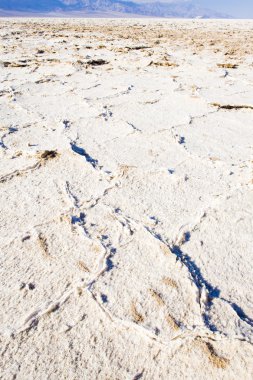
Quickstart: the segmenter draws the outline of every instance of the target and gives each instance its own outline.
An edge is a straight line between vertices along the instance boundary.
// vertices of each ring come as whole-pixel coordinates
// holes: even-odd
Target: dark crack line
[[[92,165],[93,168],[96,169],[101,169],[102,167],[103,166],[99,166],[98,161],[99,160],[95,159],[88,154],[83,148],[79,147],[74,143],[76,142],[70,142],[71,148],[75,153],[80,155],[84,157],[86,161],[87,162]]]
[[[131,123],[129,122],[126,123],[135,131],[133,132],[138,132],[142,133],[142,131]]]
[[[70,189],[70,185],[68,181],[66,181],[66,191],[69,197],[73,202],[75,208],[79,208],[80,206],[78,197],[72,193],[72,191]]]
[[[6,145],[4,144],[3,140],[5,136],[5,134],[1,139],[0,143],[0,147],[6,150],[7,149],[8,149]]]
[[[110,240],[108,235],[102,235],[101,238],[97,237],[97,239],[101,245],[105,250],[106,253],[104,257],[104,264],[105,262],[104,268],[99,275],[99,277],[104,273],[112,270],[115,266],[112,260],[117,251]],[[95,240],[89,232],[87,225],[86,217],[87,215],[83,212],[79,212],[79,216],[73,215],[71,217],[71,222],[72,226],[77,225],[83,230],[85,236],[90,239]],[[76,212],[80,210],[81,206],[78,199],[76,195],[71,192],[69,182],[66,182],[66,191],[68,195],[73,202],[73,205]],[[99,197],[95,202],[95,204],[93,204],[88,208],[92,208],[96,206],[100,199]],[[89,289],[96,282],[96,278],[89,285]],[[107,193],[108,189],[106,189],[103,194],[103,196]]]
[[[71,223],[72,225],[76,225],[76,224],[80,227],[81,227],[84,233],[84,235],[90,239],[91,239],[91,235],[90,235],[88,230],[86,226],[86,214],[85,214],[82,212],[80,212],[79,216],[72,215],[71,218]]]
[[[25,169],[19,170],[15,170],[14,172],[7,174],[4,176],[0,177],[0,183],[4,183],[8,181],[13,179],[15,177],[23,175],[21,174],[26,174],[40,168],[42,164],[41,163],[40,161],[34,165]]]
[[[186,237],[181,245],[169,245],[162,236],[149,228],[145,227],[148,232],[156,239],[160,241],[167,246],[176,257],[176,260],[181,262],[187,269],[190,275],[192,280],[196,286],[198,290],[199,294],[199,301],[201,302],[201,295],[204,290],[208,291],[207,292],[207,302],[205,302],[205,309],[203,313],[203,319],[207,328],[208,328],[213,332],[217,332],[222,333],[222,331],[219,331],[216,326],[211,323],[208,313],[212,306],[213,299],[217,298],[226,303],[230,306],[237,315],[239,319],[246,323],[249,326],[253,327],[253,320],[247,316],[240,306],[220,296],[220,289],[214,286],[208,281],[203,276],[200,269],[187,253],[186,255],[182,250],[181,246],[190,240],[190,232],[186,232]]]
[[[246,109],[253,110],[253,106],[251,105],[235,105],[225,104],[215,103],[211,103],[211,105],[218,108],[218,109],[231,110],[235,110]]]
[[[9,148],[5,145],[4,140],[7,136],[14,133],[18,131],[18,129],[13,127],[9,127],[8,130],[8,132],[3,135],[0,141],[0,147],[6,150]]]
[[[240,306],[235,303],[228,300],[222,297],[220,299],[226,303],[232,308],[239,318],[241,320],[252,327],[253,327],[253,319],[252,319],[246,315],[246,314]]]

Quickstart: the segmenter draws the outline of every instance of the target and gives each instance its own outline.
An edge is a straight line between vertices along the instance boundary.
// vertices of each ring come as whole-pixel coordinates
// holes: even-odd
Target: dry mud
[[[253,379],[253,282],[252,253],[253,231],[252,221],[253,59],[253,21],[74,20],[19,19],[0,19],[0,202],[1,290],[0,299],[1,379],[88,379],[116,380],[191,379]]]

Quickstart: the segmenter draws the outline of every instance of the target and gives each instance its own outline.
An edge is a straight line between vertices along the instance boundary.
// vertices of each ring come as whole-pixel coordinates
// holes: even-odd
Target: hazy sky
[[[253,0],[198,0],[194,2],[198,4],[211,9],[224,12],[236,17],[251,18],[253,17]]]
[[[228,14],[235,17],[248,18],[253,18],[253,0],[191,0],[194,3],[200,6],[218,11]],[[176,0],[133,0],[140,2],[153,2],[157,1],[161,2],[174,3],[178,1]],[[180,2],[185,1],[190,1],[190,0],[177,0]]]

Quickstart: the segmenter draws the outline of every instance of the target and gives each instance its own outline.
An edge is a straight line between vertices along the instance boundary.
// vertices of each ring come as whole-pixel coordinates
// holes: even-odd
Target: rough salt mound
[[[253,379],[253,290],[252,247],[253,239],[252,210],[252,171],[253,73],[252,68],[253,22],[240,21],[48,20],[11,20],[1,20],[0,36],[1,50],[0,75],[0,208],[1,285],[0,303],[1,379],[146,379]]]

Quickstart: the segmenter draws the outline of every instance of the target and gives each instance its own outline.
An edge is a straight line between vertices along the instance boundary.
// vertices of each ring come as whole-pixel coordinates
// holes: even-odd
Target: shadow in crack
[[[81,212],[80,215],[81,216],[72,216],[71,219],[71,223],[74,224],[83,224],[81,225],[85,224],[85,219],[86,215],[85,214]]]
[[[221,298],[221,299],[229,304],[235,312],[240,319],[252,327],[253,327],[253,319],[252,319],[246,315],[242,308],[235,303],[233,303],[225,299]]]
[[[107,265],[106,270],[107,272],[111,271],[115,266],[112,260],[112,259],[116,253],[117,251],[117,249],[113,247],[110,247],[110,255],[107,257],[106,262],[106,267]]]
[[[210,298],[218,298],[220,295],[220,290],[209,283],[203,276],[200,269],[195,263],[188,255],[184,253],[178,245],[173,245],[171,248],[172,253],[176,255],[177,259],[184,263],[184,264],[188,269],[194,281],[194,282],[199,289],[201,289],[204,287],[208,290],[208,294]],[[190,240],[190,233],[186,233],[185,236],[186,240],[184,241],[186,242]]]
[[[74,143],[73,142],[69,145],[71,145],[71,149],[76,153],[84,157],[88,163],[90,163],[93,167],[94,168],[98,168],[98,160],[95,159],[90,156],[83,148],[79,147]]]
[[[205,287],[208,292],[208,299],[206,305],[206,310],[203,315],[204,320],[209,329],[213,331],[218,331],[216,327],[211,322],[210,318],[208,314],[212,306],[212,300],[215,298],[220,298],[224,302],[230,305],[230,306],[235,312],[240,319],[252,327],[253,327],[253,320],[247,316],[240,306],[219,296],[221,292],[219,288],[212,285],[204,278],[199,267],[195,263],[188,255],[184,253],[178,245],[171,246],[172,253],[176,255],[178,260],[180,260],[186,266],[190,273],[196,285],[200,290]],[[187,240],[187,234],[186,232],[184,243],[190,240],[190,232]]]

